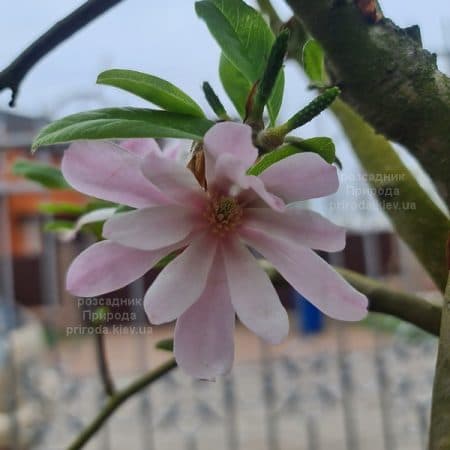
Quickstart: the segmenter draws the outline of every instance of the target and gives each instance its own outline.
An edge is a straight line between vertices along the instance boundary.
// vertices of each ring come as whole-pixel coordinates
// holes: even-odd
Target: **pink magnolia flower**
[[[164,268],[145,294],[144,307],[151,324],[160,324],[176,320],[174,350],[178,364],[191,375],[201,378],[210,378],[229,372],[233,361],[235,312],[244,325],[269,343],[278,343],[288,335],[288,317],[269,278],[257,262],[248,247],[255,249],[274,265],[287,281],[326,314],[337,319],[353,321],[362,319],[366,315],[367,299],[347,283],[322,259],[312,250],[339,251],[345,246],[345,231],[317,213],[287,205],[293,202],[329,195],[338,189],[337,170],[316,154],[304,153],[293,155],[269,167],[259,177],[246,175],[246,171],[256,160],[259,151],[252,145],[251,130],[247,125],[225,122],[213,126],[204,137],[207,189],[201,188],[191,171],[178,162],[162,157],[158,151],[132,152],[113,144],[102,142],[82,142],[72,144],[64,156],[62,168],[65,178],[78,190],[101,198],[126,204],[139,209],[115,215],[105,222],[103,233],[106,240],[92,245],[74,260],[67,274],[67,289],[77,296],[95,296],[122,287],[144,274],[162,257],[177,249],[185,249]]]

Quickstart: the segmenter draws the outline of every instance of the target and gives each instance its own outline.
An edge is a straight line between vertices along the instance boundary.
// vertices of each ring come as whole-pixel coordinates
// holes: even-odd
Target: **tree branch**
[[[415,295],[387,288],[383,283],[347,269],[339,268],[334,268],[356,289],[368,297],[369,303],[369,311],[379,313],[390,315],[410,323],[438,337],[441,317],[441,307]],[[266,261],[261,261],[262,266],[273,282],[285,282],[284,280],[274,267]]]
[[[104,335],[101,333],[95,333],[95,340],[97,361],[100,377],[102,381],[106,396],[113,396],[115,392],[114,384],[112,379],[107,361],[105,348]]]
[[[432,402],[431,420],[429,444],[429,450],[442,450],[450,448],[450,260],[448,266],[449,271],[442,312],[442,318],[440,328],[440,337],[433,389]],[[450,259],[450,236],[447,245],[448,255]]]
[[[386,288],[383,284],[350,270],[338,268],[339,273],[353,286],[369,298],[369,310],[394,316],[413,324],[422,329],[437,336],[439,335],[439,326],[441,315],[441,308],[420,297]],[[68,450],[79,450],[89,441],[122,403],[132,396],[176,367],[175,359],[171,359],[159,367],[132,383],[127,387],[118,391],[109,398],[105,406],[93,420],[78,436],[68,448]],[[265,261],[261,261],[261,265],[268,274],[272,281],[284,281],[274,267]],[[161,343],[160,348],[171,349],[173,344],[171,340]]]
[[[349,283],[359,291],[368,297],[369,301],[369,311],[380,313],[387,314],[408,322],[438,337],[442,310],[439,306],[432,303],[427,300],[414,295],[390,289],[384,286],[384,284],[349,270],[339,268],[338,271]]]
[[[36,63],[61,43],[90,22],[123,0],[89,0],[66,17],[59,21],[21,53],[10,65],[0,72],[0,91],[7,88],[11,89],[12,94],[9,106],[14,106],[15,102],[21,82]]]
[[[127,387],[118,391],[111,397],[109,399],[103,408],[93,420],[76,438],[68,448],[67,450],[80,450],[96,433],[114,412],[120,406],[129,398],[175,368],[177,365],[174,359],[171,359],[160,366],[132,383]]]
[[[371,20],[352,0],[286,0],[295,13],[311,33],[322,45],[327,55],[328,71],[334,82],[341,87],[343,99],[355,108],[378,131],[407,147],[418,159],[432,178],[445,201],[450,207],[450,155],[449,151],[450,133],[448,118],[450,114],[450,79],[437,70],[436,56],[423,49],[417,36],[417,26],[415,38],[410,29],[403,30],[388,19]]]

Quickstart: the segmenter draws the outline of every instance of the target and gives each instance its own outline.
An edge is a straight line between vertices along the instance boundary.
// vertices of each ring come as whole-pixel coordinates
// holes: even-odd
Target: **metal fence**
[[[286,344],[274,349],[245,334],[238,334],[236,347],[250,347],[246,357],[239,359],[230,375],[215,382],[194,381],[176,369],[124,405],[85,448],[91,449],[213,449],[220,450],[256,449],[279,450],[297,449],[318,450],[326,449],[361,450],[425,449],[436,341],[423,335],[412,339],[396,332],[387,332],[358,325],[347,325],[332,322],[323,336],[304,337],[294,329]],[[95,348],[92,336],[70,342],[61,330],[62,305],[60,283],[64,266],[57,257],[58,244],[52,234],[42,234],[43,250],[39,262],[43,303],[39,322],[19,308],[15,300],[8,220],[8,191],[3,188],[0,192],[0,390],[0,449],[31,448],[41,450],[64,449],[91,419],[106,399],[95,369],[95,357],[86,362],[88,373],[74,373],[68,363],[67,348],[73,358],[77,358],[76,346]],[[117,384],[123,385],[156,364],[148,355],[155,339],[146,335],[127,339],[124,349],[133,369],[116,377]],[[142,296],[143,284],[138,282],[134,286],[133,296]],[[365,242],[367,256],[373,255],[370,238]],[[120,365],[122,356],[115,356],[115,364]],[[42,322],[45,326],[46,339],[42,338]],[[109,345],[118,345],[116,340]]]

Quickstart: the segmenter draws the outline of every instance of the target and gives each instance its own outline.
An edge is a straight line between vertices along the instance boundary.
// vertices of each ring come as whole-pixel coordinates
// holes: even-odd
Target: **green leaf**
[[[159,138],[170,137],[175,138],[200,140],[206,132],[214,123],[209,120],[171,112],[136,108],[106,108],[71,115],[56,121],[42,129],[33,144],[33,149],[45,145],[70,142],[77,140],[140,138],[148,137]]]
[[[43,203],[39,205],[39,211],[46,214],[57,215],[65,215],[78,216],[84,213],[86,209],[86,206],[73,203],[61,202],[56,202],[54,203]]]
[[[229,61],[222,52],[219,65],[219,76],[225,91],[235,107],[241,118],[245,118],[246,112],[246,102],[252,85]]]
[[[225,91],[235,107],[241,118],[245,119],[246,113],[246,103],[253,84],[246,79],[242,73],[234,67],[222,52],[219,65],[219,76]],[[277,82],[275,86],[267,106],[271,120],[271,127],[273,125],[281,107],[284,87],[284,74],[280,73],[279,77],[282,77],[282,83]]]
[[[219,119],[224,120],[230,120],[230,119],[224,107],[224,106],[212,87],[209,83],[205,81],[202,85],[202,88],[206,99],[211,108]]]
[[[287,138],[286,141],[290,143],[296,147],[300,150],[304,152],[311,152],[319,154],[324,160],[331,164],[336,161],[335,152],[335,146],[331,138],[327,137],[314,137],[316,138],[304,139],[297,139]]]
[[[75,226],[74,222],[63,220],[54,220],[56,221],[47,222],[44,227],[44,231],[56,232],[72,230]]]
[[[247,171],[247,175],[253,175],[258,176],[264,171],[272,165],[290,156],[301,152],[302,151],[293,145],[288,144],[268,153],[261,158],[258,162]]]
[[[303,48],[302,57],[304,68],[306,73],[309,77],[316,85],[321,86],[325,85],[326,81],[326,74],[324,66],[324,53],[322,48],[316,40],[312,39],[306,42]]]
[[[110,85],[134,94],[168,111],[204,118],[205,117],[203,111],[195,101],[177,87],[167,81],[149,74],[131,70],[112,69],[101,73],[97,79],[97,83],[105,85]]]
[[[329,138],[325,137],[318,137],[305,140],[302,140],[298,138],[290,138],[289,143],[265,155],[253,166],[247,171],[248,174],[257,176],[272,165],[288,157],[298,153],[307,152],[311,152],[316,153],[326,161],[331,164],[335,161],[335,149],[333,141]]]
[[[251,87],[262,77],[275,37],[260,13],[249,6],[241,0],[204,0],[196,3],[196,12],[206,23],[211,33],[217,41],[228,61],[234,68],[248,83],[244,100],[242,93],[242,81],[239,79],[239,102],[236,101],[237,94],[229,95],[233,87],[230,78],[225,89],[242,117],[245,110],[245,104]],[[277,80],[268,105],[271,122],[274,123],[278,115],[281,104],[284,87],[284,76],[281,72]]]
[[[396,192],[395,196],[386,196],[378,195],[378,201],[403,241],[407,244],[431,276],[438,287],[444,290],[448,275],[446,251],[446,244],[450,230],[450,219],[433,201],[417,181],[415,177],[404,164],[388,140],[379,134],[368,124],[348,105],[337,99],[331,107],[352,145],[354,151],[366,172],[371,186],[381,192]]]
[[[157,342],[155,346],[158,349],[170,352],[173,352],[173,347],[174,349],[173,343],[173,339],[171,338],[166,338],[168,339],[164,339]]]
[[[246,111],[245,110],[246,102],[252,85],[229,61],[222,52],[219,65],[219,75],[225,91],[235,107],[241,118],[245,118]]]
[[[52,189],[65,189],[69,187],[60,170],[53,166],[39,162],[27,160],[20,160],[15,162],[12,168],[13,174],[24,177],[37,183],[44,187]]]

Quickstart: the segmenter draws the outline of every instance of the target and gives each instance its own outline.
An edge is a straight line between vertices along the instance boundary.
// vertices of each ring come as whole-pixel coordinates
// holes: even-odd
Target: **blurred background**
[[[169,3],[125,0],[53,51],[33,69],[23,83],[15,109],[8,109],[9,91],[0,94],[0,449],[64,449],[106,401],[97,366],[97,346],[91,321],[95,306],[79,303],[64,290],[64,277],[71,260],[94,239],[87,232],[69,240],[42,230],[53,217],[40,211],[44,202],[72,202],[82,206],[89,200],[70,190],[46,190],[13,174],[12,167],[17,160],[29,159],[31,141],[44,124],[69,113],[106,106],[144,106],[138,98],[95,83],[97,73],[110,68],[137,69],[167,79],[183,89],[209,111],[201,89],[202,81],[209,81],[232,112],[218,78],[219,48],[194,12],[194,2],[173,0]],[[236,328],[236,364],[230,375],[215,382],[194,381],[176,369],[120,409],[86,448],[91,449],[211,449],[321,450],[330,448],[352,450],[412,450],[425,448],[437,340],[420,330],[389,317],[372,314],[362,323],[351,325],[328,320],[290,288],[280,284],[279,293],[290,313],[291,334],[280,346],[267,347],[243,327]],[[435,286],[403,243],[395,235],[382,210],[377,205],[346,140],[332,116],[324,113],[302,129],[302,137],[332,136],[342,165],[340,190],[333,196],[307,205],[349,229],[346,251],[322,256],[332,263],[378,278],[390,286],[438,299]],[[154,348],[157,342],[172,335],[173,325],[149,328],[139,302],[156,272],[152,271],[143,279],[104,298],[134,300],[113,309],[122,318],[136,317],[133,323],[118,319],[104,338],[107,356],[116,385],[122,386],[168,358],[168,353]],[[9,3],[0,18],[0,68],[6,67],[36,37],[83,2],[72,0],[62,2],[18,0]],[[420,24],[424,47],[437,54],[440,69],[448,72],[450,61],[450,13],[447,0],[397,2],[382,0],[385,15],[402,27]],[[287,118],[314,96],[297,64],[286,63],[286,94],[280,118]],[[402,148],[395,147],[416,176],[443,209],[429,178]],[[64,148],[42,149],[33,158],[58,166]],[[284,19],[290,18],[290,10],[281,0],[272,2]]]

